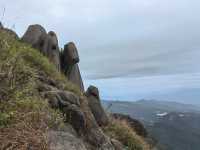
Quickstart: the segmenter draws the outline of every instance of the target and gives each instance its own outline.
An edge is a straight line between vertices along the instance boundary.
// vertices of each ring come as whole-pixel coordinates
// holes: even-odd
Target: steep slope
[[[101,107],[99,95],[94,87],[89,88],[87,92],[83,93],[83,87],[73,83],[69,81],[67,76],[61,72],[58,65],[52,61],[54,57],[57,62],[58,55],[53,52],[59,47],[53,45],[49,46],[52,51],[50,56],[43,53],[38,49],[34,49],[34,45],[29,44],[22,42],[14,32],[8,29],[1,27],[0,30],[0,144],[1,142],[0,149],[25,149],[42,150],[46,149],[71,150],[115,150],[113,149],[122,150],[126,145],[128,150],[133,150],[133,147],[129,147],[124,141],[117,141],[114,136],[104,133],[102,129],[111,126],[113,122],[109,119],[101,124],[102,119],[98,117],[106,118],[98,115],[104,111]],[[139,145],[137,150],[145,150],[147,149],[142,138],[135,143],[135,134],[131,134],[131,138],[130,142],[134,141],[133,146]],[[99,113],[92,109],[94,101]],[[77,67],[77,62],[70,67],[63,67],[66,68],[73,68],[75,64]],[[47,36],[48,44],[50,38],[48,34],[44,34]],[[50,32],[50,35],[56,36],[55,35]],[[40,46],[45,43],[39,43]],[[128,130],[132,133],[135,131]],[[36,37],[36,44],[38,40]],[[113,133],[117,131],[112,131]],[[123,146],[120,142],[124,144]]]

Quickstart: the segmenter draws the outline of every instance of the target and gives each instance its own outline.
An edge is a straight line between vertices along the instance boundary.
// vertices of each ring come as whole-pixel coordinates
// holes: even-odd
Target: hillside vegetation
[[[62,73],[58,72],[54,65],[50,63],[47,57],[43,56],[38,50],[34,49],[29,45],[24,43],[19,39],[15,38],[12,34],[4,30],[0,29],[0,144],[1,142],[0,149],[14,149],[18,150],[20,149],[25,150],[29,149],[38,150],[45,150],[52,149],[48,140],[47,133],[51,130],[57,131],[57,130],[65,128],[67,124],[77,125],[77,123],[81,118],[70,118],[75,116],[79,117],[82,115],[85,121],[81,129],[80,136],[78,131],[74,134],[77,139],[80,139],[84,146],[79,150],[92,149],[97,149],[97,145],[101,145],[99,149],[106,150],[119,149],[110,139],[114,138],[123,144],[121,149],[125,148],[129,150],[148,150],[147,146],[142,138],[135,134],[135,132],[123,123],[110,121],[108,125],[104,127],[105,135],[95,121],[93,116],[87,105],[84,94],[77,87],[67,80],[65,76]],[[70,91],[80,98],[80,109],[74,114],[74,112],[70,112],[68,117],[61,109],[55,109],[49,105],[49,99],[44,96],[40,91],[41,85],[41,80],[47,80],[50,86],[54,87],[55,90]],[[121,138],[120,135],[124,135]],[[103,143],[99,143],[100,140]],[[63,142],[67,143],[68,141]]]

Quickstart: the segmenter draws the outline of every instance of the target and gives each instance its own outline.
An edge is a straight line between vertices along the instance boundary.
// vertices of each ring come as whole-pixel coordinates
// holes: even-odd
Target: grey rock
[[[76,104],[74,105],[80,106],[80,104],[79,97],[73,93],[68,91],[59,91],[58,93],[60,97],[62,100],[63,101],[71,103],[72,104]]]
[[[122,142],[117,141],[119,140],[111,139],[111,141],[115,148],[115,150],[124,150],[124,146],[120,143]]]
[[[73,65],[79,62],[79,57],[77,49],[74,43],[72,42],[69,43],[64,46],[63,56],[64,54],[64,63],[68,65]]]
[[[61,110],[60,101],[62,101],[58,93],[54,91],[55,92],[49,91],[45,93],[44,92],[44,97],[47,98],[49,103],[52,108],[56,108],[56,109],[60,108]],[[69,102],[68,105],[70,104]]]
[[[109,120],[109,119],[102,106],[99,98],[99,93],[97,88],[93,86],[90,86],[86,92],[86,94],[88,101],[89,106],[97,122],[100,126],[104,126],[108,124]]]
[[[79,87],[80,91],[84,92],[84,87],[82,79],[79,68],[78,64],[76,64],[72,66],[70,71],[69,72],[68,76],[67,76],[69,80],[70,81],[75,84],[75,85]]]
[[[92,95],[97,98],[99,99],[99,91],[97,87],[90,85],[87,90],[87,92],[86,90],[87,95]]]
[[[109,138],[104,134],[102,130],[98,125],[88,105],[88,102],[87,97],[83,96],[81,98],[81,107],[85,116],[86,124],[84,131],[84,137],[86,138],[86,142],[87,140],[93,148],[94,147],[93,149],[98,150],[114,150],[114,148]]]
[[[58,105],[60,109],[64,109],[63,108],[68,106],[72,104],[74,104],[78,106],[80,106],[80,104],[79,97],[73,93],[68,91],[64,91],[58,90],[56,91],[49,91],[45,93],[45,97],[48,99],[50,104],[53,104],[53,108],[54,107]]]
[[[95,146],[95,149],[100,150],[115,150],[114,146],[111,142],[110,138],[105,135],[100,128],[92,128],[92,130],[91,128],[89,132],[88,130],[88,140],[90,143],[91,144]]]
[[[50,147],[50,150],[87,150],[85,146],[83,141],[75,135],[69,131],[70,132],[64,131],[66,132],[60,131],[49,131],[47,134],[47,141]]]
[[[59,107],[59,98],[55,97],[53,97],[48,100],[50,101],[48,101],[51,107],[51,108],[58,109]]]
[[[64,108],[63,111],[65,113],[66,121],[70,123],[77,132],[79,133],[84,130],[86,123],[85,117],[83,112],[82,112],[80,108],[75,105],[71,105],[69,106]]]
[[[77,86],[80,90],[80,91],[84,92],[84,87],[82,79],[80,72],[79,67],[77,63],[79,62],[79,57],[77,49],[74,43],[73,42],[69,42],[71,43],[66,44],[63,51],[61,52],[60,56],[61,64],[61,68],[64,73],[69,80],[70,81]]]
[[[45,45],[44,48],[46,52],[46,54],[50,61],[51,62],[56,66],[57,70],[60,70],[60,54],[59,49],[57,36],[56,36],[55,32],[51,31],[50,31],[47,36],[45,41]]]
[[[46,30],[40,25],[36,24],[37,25],[30,25],[25,33],[22,38],[22,42],[23,41],[29,44],[33,47],[40,50],[43,54],[47,54],[47,51],[45,47],[45,43],[47,36]]]

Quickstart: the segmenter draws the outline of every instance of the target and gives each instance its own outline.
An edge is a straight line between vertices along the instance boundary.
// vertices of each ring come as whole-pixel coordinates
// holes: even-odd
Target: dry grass
[[[0,150],[14,150],[12,149],[21,150],[29,149],[32,150],[44,150],[48,149],[47,141],[45,135],[47,131],[51,128],[57,128],[63,124],[63,119],[61,113],[54,110],[50,108],[47,101],[41,97],[37,90],[37,86],[38,74],[41,70],[48,76],[54,79],[56,82],[64,84],[63,88],[67,88],[73,91],[79,92],[73,86],[67,87],[71,84],[66,81],[60,73],[56,71],[55,67],[49,63],[48,59],[41,55],[37,50],[33,49],[29,46],[11,37],[7,33],[1,32],[0,33],[0,100]]]
[[[106,134],[112,138],[113,138],[119,141],[124,145],[127,150],[150,150],[149,145],[139,136],[136,133],[130,126],[126,121],[114,119],[112,117],[110,124],[103,129]]]

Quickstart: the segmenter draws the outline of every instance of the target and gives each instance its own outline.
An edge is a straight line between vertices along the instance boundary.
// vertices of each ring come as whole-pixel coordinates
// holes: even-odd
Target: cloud
[[[173,100],[181,102],[190,103],[196,103],[200,104],[199,99],[200,94],[198,94],[200,89],[200,73],[189,73],[185,74],[163,75],[156,76],[140,77],[115,78],[104,79],[94,80],[86,80],[86,85],[88,86],[92,84],[92,85],[96,85],[99,87],[102,98],[102,99],[117,100],[131,100],[148,99],[169,100]]]
[[[198,67],[200,55],[200,32],[199,28],[200,24],[200,18],[198,18],[200,1],[194,0],[126,0],[122,1],[110,0],[58,0],[54,1],[50,0],[1,0],[0,9],[0,16],[5,6],[6,11],[2,21],[6,26],[11,27],[15,24],[15,29],[19,35],[23,35],[29,24],[42,24],[48,30],[56,31],[59,38],[59,42],[61,47],[66,43],[70,41],[74,41],[79,49],[80,59],[80,67],[84,79],[88,81],[96,81],[99,85],[99,80],[104,82],[100,85],[103,89],[108,89],[110,83],[116,86],[129,87],[130,83],[135,84],[134,90],[137,90],[137,85],[141,89],[138,93],[144,89],[144,94],[148,95],[148,91],[152,89],[158,89],[170,92],[168,89],[175,89],[172,87],[164,88],[157,82],[161,77],[163,82],[166,77],[166,84],[170,85],[171,81],[175,82],[176,79],[168,80],[168,76],[180,74],[186,75],[200,72],[200,68]],[[120,89],[121,97],[125,97],[123,91],[128,89]],[[145,78],[143,82],[137,82],[139,77],[141,79]],[[191,85],[182,84],[185,88]],[[150,80],[152,80],[151,86],[148,86]],[[129,97],[134,95],[128,92]],[[145,89],[147,85],[150,89]],[[109,93],[102,92],[106,95]],[[113,80],[113,84],[109,82]]]

